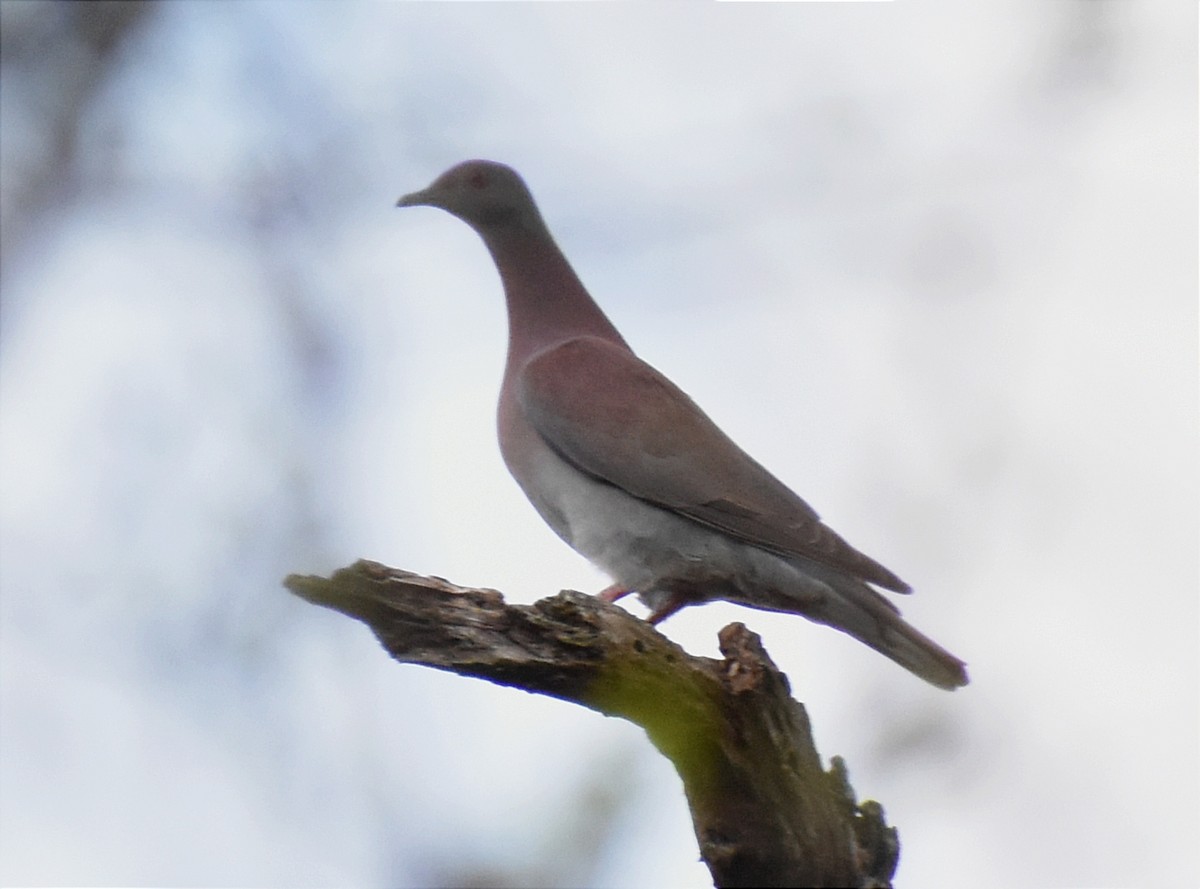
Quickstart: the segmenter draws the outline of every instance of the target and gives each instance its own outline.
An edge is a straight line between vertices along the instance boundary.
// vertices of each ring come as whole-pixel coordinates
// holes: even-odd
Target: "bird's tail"
[[[896,615],[891,624],[881,626],[878,640],[863,638],[866,643],[913,673],[934,685],[950,691],[969,683],[964,661],[956,657]]]
[[[969,683],[965,663],[906,622],[892,603],[879,594],[857,580],[837,584],[838,597],[821,609],[822,613],[812,615],[815,619],[848,633],[926,681],[940,688],[953,690]]]

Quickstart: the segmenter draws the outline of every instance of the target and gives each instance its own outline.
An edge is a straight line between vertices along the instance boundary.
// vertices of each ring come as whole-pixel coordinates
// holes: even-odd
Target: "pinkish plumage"
[[[507,467],[540,514],[562,539],[613,577],[615,584],[603,594],[610,600],[632,590],[651,608],[655,622],[686,605],[721,598],[760,609],[797,613],[850,634],[935,685],[951,690],[968,682],[963,663],[905,622],[894,605],[868,584],[907,594],[909,587],[889,570],[855,549],[820,521],[816,512],[729,439],[679,388],[635,355],[580,282],[550,234],[526,185],[512,169],[495,162],[467,161],[445,172],[428,188],[401,198],[398,206],[438,206],[468,223],[484,240],[500,273],[509,312],[509,347],[498,410],[498,438]]]

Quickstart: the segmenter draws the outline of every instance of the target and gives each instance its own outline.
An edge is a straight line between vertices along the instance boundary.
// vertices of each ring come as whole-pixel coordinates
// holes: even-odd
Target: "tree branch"
[[[836,756],[828,773],[822,768],[804,706],[792,699],[787,679],[769,659],[758,636],[735,622],[718,634],[723,660],[693,657],[643,621],[592,596],[566,591],[530,606],[508,605],[495,590],[462,588],[441,580],[362,561],[327,578],[291,575],[284,584],[299,597],[366,622],[393,658],[557,697],[643,726],[654,745],[672,761],[682,779],[701,852],[717,886],[889,886],[900,854],[896,830],[887,826],[878,803],[857,804],[841,759]]]

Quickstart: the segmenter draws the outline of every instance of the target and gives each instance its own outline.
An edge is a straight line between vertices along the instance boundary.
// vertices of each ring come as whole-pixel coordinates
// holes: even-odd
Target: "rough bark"
[[[791,698],[787,679],[770,660],[757,635],[736,622],[718,634],[723,660],[693,657],[641,619],[591,596],[568,590],[530,606],[508,605],[497,590],[467,588],[362,560],[325,578],[292,575],[284,583],[297,596],[366,622],[393,658],[557,697],[638,724],[676,768],[683,782],[701,854],[717,886],[889,886],[900,853],[896,831],[888,826],[878,803],[857,804],[840,758],[834,757],[830,771],[823,770],[804,706]]]

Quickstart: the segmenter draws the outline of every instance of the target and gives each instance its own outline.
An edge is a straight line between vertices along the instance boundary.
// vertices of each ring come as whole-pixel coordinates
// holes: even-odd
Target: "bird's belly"
[[[777,603],[781,610],[794,610],[806,600],[816,601],[829,592],[826,585],[794,563],[702,525],[683,516],[630,495],[623,490],[582,473],[548,450],[523,488],[546,522],[573,548],[627,589],[638,593],[651,607],[674,594],[699,601],[720,598],[764,608]]]

